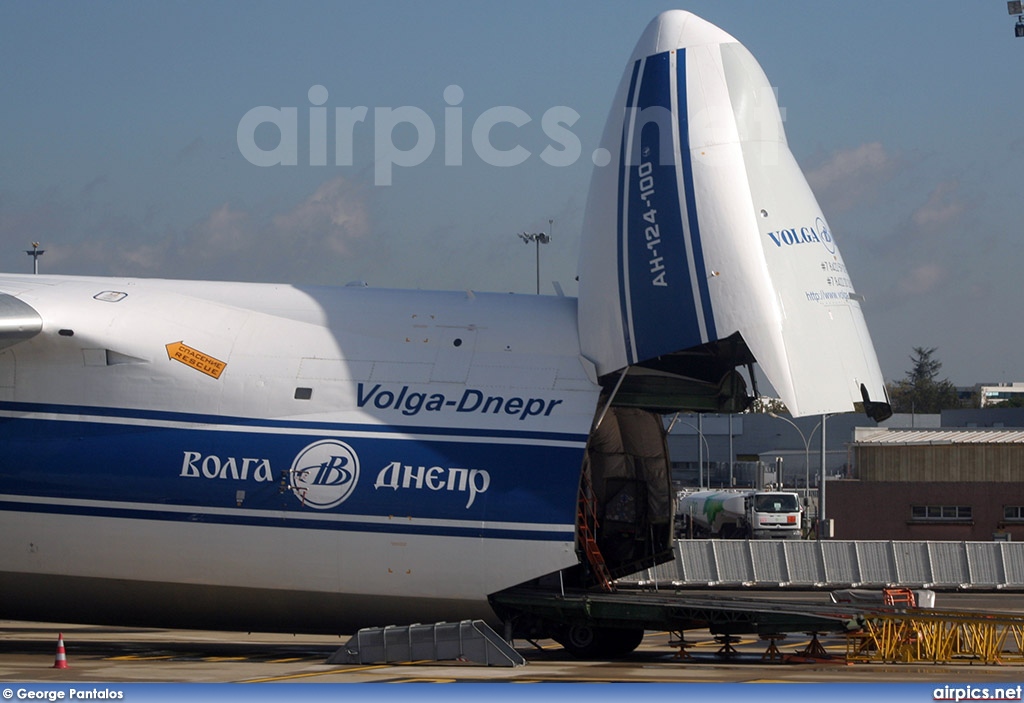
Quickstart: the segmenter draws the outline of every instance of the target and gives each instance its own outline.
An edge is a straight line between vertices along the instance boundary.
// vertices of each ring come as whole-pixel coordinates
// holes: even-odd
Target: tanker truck
[[[801,535],[802,511],[797,493],[765,490],[725,491],[705,491],[680,493],[676,513],[677,534],[686,537],[730,539],[799,539]]]

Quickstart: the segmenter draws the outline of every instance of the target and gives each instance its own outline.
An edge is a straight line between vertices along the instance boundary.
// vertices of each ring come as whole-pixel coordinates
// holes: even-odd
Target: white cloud
[[[831,154],[815,167],[806,171],[807,180],[827,211],[832,212],[845,211],[873,200],[880,186],[891,179],[900,166],[898,159],[889,154],[880,142],[865,143],[852,149],[838,151]]]
[[[13,261],[4,267],[9,270],[27,269],[22,259],[12,256],[31,241],[42,241],[48,251],[40,266],[45,273],[251,280],[270,280],[310,283],[334,283],[334,273],[344,262],[358,255],[356,243],[368,240],[370,217],[364,189],[341,177],[322,183],[312,195],[290,209],[269,213],[236,203],[224,203],[191,225],[171,225],[146,215],[133,217],[113,212],[106,206],[99,206],[90,198],[69,198],[56,191],[19,206],[8,203],[0,216],[0,237]]]
[[[938,185],[930,194],[927,202],[912,213],[911,219],[915,226],[924,229],[930,229],[947,225],[954,221],[968,208],[964,200],[958,197],[959,184],[955,181],[947,181]]]
[[[250,215],[246,212],[232,208],[230,204],[225,203],[196,227],[193,237],[198,239],[206,258],[222,254],[236,252],[251,243],[253,231]]]
[[[807,177],[813,186],[828,188],[845,183],[852,179],[857,179],[885,172],[893,162],[880,142],[872,142],[852,149],[835,152],[822,164],[807,173]]]
[[[352,243],[367,235],[369,217],[359,190],[344,178],[339,177],[323,183],[315,193],[291,211],[273,218],[273,227],[280,238],[300,238],[311,240],[335,254],[345,256],[352,254]]]
[[[937,289],[949,276],[948,271],[942,266],[936,263],[925,263],[911,269],[900,281],[900,286],[904,295],[918,295],[930,293]]]

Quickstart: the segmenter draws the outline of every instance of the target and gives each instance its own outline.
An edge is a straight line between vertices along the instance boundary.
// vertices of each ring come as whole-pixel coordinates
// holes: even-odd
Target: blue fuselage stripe
[[[5,509],[134,518],[337,530],[558,540],[571,539],[586,436],[567,434],[453,429],[404,433],[393,427],[350,424],[283,422],[125,410],[25,405],[20,415],[9,412],[0,417],[0,493],[9,496]]]
[[[701,329],[707,306],[694,298],[707,290],[707,282],[701,278],[705,269],[699,238],[688,138],[676,145],[674,132],[679,126],[682,140],[686,133],[685,52],[655,54],[636,64],[634,80],[627,100],[619,190],[619,230],[621,246],[619,251],[620,295],[632,363],[703,344],[706,340]],[[686,249],[692,240],[696,266],[691,268]],[[673,103],[673,92],[678,89],[678,108]]]
[[[403,434],[515,439],[553,441],[579,441],[580,434],[524,430],[483,429],[464,427],[452,428],[435,426],[320,422],[256,418],[111,407],[64,405],[0,401],[0,413],[33,414],[43,414],[63,416],[70,418],[89,417],[176,423],[185,423],[256,428],[294,429],[304,431],[379,433],[384,434],[404,433]]]
[[[30,503],[0,500],[0,511],[5,512],[84,516],[118,519],[181,522],[196,524],[227,525],[369,533],[525,540],[536,541],[572,541],[574,525],[569,524],[560,529],[527,529],[479,526],[412,525],[408,524],[375,524],[357,520],[333,520],[297,519],[293,516],[268,514],[267,516],[247,515],[237,516],[196,512],[185,514],[178,512],[161,511],[157,508],[119,507],[107,507],[45,503]]]

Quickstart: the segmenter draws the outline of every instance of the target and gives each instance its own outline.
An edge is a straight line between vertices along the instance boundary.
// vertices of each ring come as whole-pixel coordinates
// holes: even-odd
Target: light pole
[[[730,489],[734,488],[735,483],[734,472],[734,459],[735,457],[733,445],[733,415],[731,412],[728,416],[729,428],[729,487]]]
[[[771,417],[785,421],[794,427],[798,432],[805,445],[805,496],[809,496],[810,492],[809,479],[809,444],[820,425],[822,429],[820,467],[818,516],[818,539],[821,540],[821,531],[824,527],[825,513],[825,483],[827,471],[827,462],[826,424],[827,414],[823,414],[820,421],[812,428],[809,436],[805,436],[798,426],[791,419],[769,412]]]
[[[822,429],[821,438],[821,473],[819,491],[818,539],[821,540],[821,533],[825,526],[826,514],[825,510],[826,492],[826,464],[827,456],[826,433],[826,422],[827,414],[822,414],[820,424]]]
[[[39,250],[40,242],[32,242],[32,250],[27,250],[24,252],[33,258],[33,274],[38,274],[38,258],[45,253],[45,250]]]
[[[798,432],[805,446],[805,496],[809,496],[809,448],[810,438],[806,437],[797,424],[788,418],[781,416],[773,412],[768,412],[770,416],[788,423]],[[813,429],[811,436],[813,438]],[[815,425],[815,430],[818,428]]]
[[[704,449],[707,448],[707,453],[710,458],[710,448],[701,428],[696,426],[691,423],[684,421],[679,422],[690,427],[696,431],[699,439],[698,446],[699,481],[699,487],[702,491],[704,487]],[[676,423],[674,419],[673,424]]]
[[[520,233],[516,235],[526,243],[534,242],[536,246],[536,292],[539,296],[540,282],[539,255],[539,246],[543,243],[545,244],[551,242],[551,235],[541,232],[539,233]],[[549,220],[549,224],[554,221]]]

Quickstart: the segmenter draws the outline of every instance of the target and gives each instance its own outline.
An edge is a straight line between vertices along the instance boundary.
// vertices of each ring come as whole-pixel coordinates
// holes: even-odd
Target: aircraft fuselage
[[[579,354],[574,299],[514,295],[374,290],[365,288],[303,289],[282,285],[8,276],[2,281],[45,320],[39,335],[0,353],[0,401],[5,549],[0,564],[5,603],[17,601],[20,618],[38,593],[37,618],[59,619],[58,575],[69,607],[96,607],[116,589],[122,621],[152,622],[172,597],[176,623],[194,616],[197,626],[274,624],[268,614],[281,610],[280,628],[347,631],[356,626],[400,621],[406,603],[416,618],[492,617],[485,595],[576,563],[574,536],[580,469],[600,390]],[[306,626],[295,609],[310,609]]]

